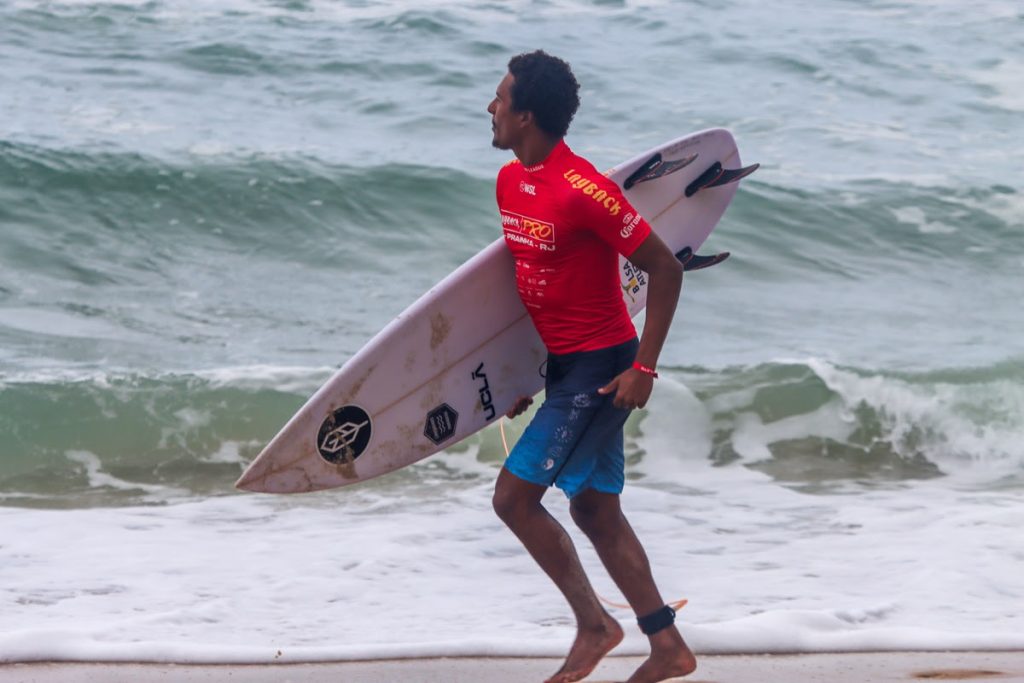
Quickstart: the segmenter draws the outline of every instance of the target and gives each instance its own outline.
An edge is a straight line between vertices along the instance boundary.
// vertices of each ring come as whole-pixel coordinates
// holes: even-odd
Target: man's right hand
[[[533,402],[532,397],[520,397],[515,404],[506,414],[507,418],[512,419],[526,411]]]

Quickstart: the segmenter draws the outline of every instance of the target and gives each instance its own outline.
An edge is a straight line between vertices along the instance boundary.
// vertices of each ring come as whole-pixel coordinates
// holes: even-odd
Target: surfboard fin
[[[722,252],[708,256],[694,254],[690,247],[687,247],[676,253],[677,259],[683,264],[685,272],[707,268],[722,262],[730,256],[730,252]]]
[[[722,262],[730,256],[730,252],[722,252],[712,255],[695,255],[683,266],[686,272],[707,268]]]
[[[637,184],[665,176],[684,168],[697,158],[697,154],[688,155],[678,160],[664,161],[659,151],[646,161],[623,182],[623,189],[628,190]]]
[[[759,163],[737,169],[724,169],[720,162],[715,162],[685,189],[685,197],[690,198],[700,190],[711,187],[716,187],[738,181],[750,175],[760,167]]]

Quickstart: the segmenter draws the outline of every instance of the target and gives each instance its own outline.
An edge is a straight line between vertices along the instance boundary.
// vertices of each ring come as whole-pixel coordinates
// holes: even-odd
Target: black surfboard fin
[[[700,176],[686,187],[685,196],[689,198],[702,189],[721,186],[729,183],[736,182],[750,175],[760,167],[759,163],[737,169],[724,169],[720,162],[715,162]]]
[[[683,266],[686,272],[707,268],[718,264],[725,260],[730,256],[730,252],[721,252],[710,256],[700,255],[695,255]]]
[[[686,247],[675,254],[677,259],[682,263],[686,272],[703,269],[718,264],[725,260],[730,256],[730,252],[723,252],[708,256],[694,254],[690,247]]]
[[[748,176],[757,170],[761,164],[756,163],[749,166],[736,169],[728,169],[724,170],[717,180],[707,186],[709,187],[715,187],[738,181]]]
[[[692,154],[676,160],[664,161],[660,152],[656,153],[633,172],[623,183],[623,189],[628,190],[637,184],[665,176],[686,167],[697,158],[698,154]]]
[[[699,190],[709,186],[717,180],[722,174],[724,170],[720,162],[716,161],[698,177],[686,187],[684,194],[688,198],[693,196]]]
[[[675,254],[676,258],[685,266],[693,256],[693,250],[687,246]]]

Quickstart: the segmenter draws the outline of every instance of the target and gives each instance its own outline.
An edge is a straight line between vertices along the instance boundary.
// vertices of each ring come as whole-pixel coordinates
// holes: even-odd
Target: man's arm
[[[648,274],[646,318],[636,358],[636,363],[651,368],[656,367],[658,359],[669,330],[679,298],[683,277],[683,266],[672,252],[653,231],[635,250],[628,258],[633,264]],[[614,404],[621,408],[645,407],[653,388],[653,377],[630,367],[598,391],[603,394],[615,393]]]

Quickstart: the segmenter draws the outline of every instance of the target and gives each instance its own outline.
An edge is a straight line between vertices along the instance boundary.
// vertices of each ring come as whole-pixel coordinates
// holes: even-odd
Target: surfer
[[[498,475],[493,501],[495,510],[564,595],[576,616],[577,634],[564,665],[546,683],[567,683],[585,678],[624,637],[619,623],[601,606],[566,531],[540,503],[548,487],[557,486],[568,496],[572,518],[593,544],[604,565],[636,614],[639,627],[650,639],[651,655],[629,679],[627,683],[651,683],[692,673],[697,662],[674,624],[675,611],[665,603],[656,587],[646,553],[621,510],[619,497],[624,483],[623,426],[631,410],[644,407],[652,391],[658,358],[672,321],[682,283],[683,266],[624,197],[619,188],[568,147],[563,139],[579,104],[577,81],[567,63],[540,50],[513,57],[488,109],[492,117],[493,145],[516,156],[499,171],[496,192],[506,243],[515,260],[518,291],[548,351],[544,401]],[[646,322],[639,340],[622,298],[617,255],[621,254],[649,278]],[[509,413],[510,418],[523,412],[532,401],[523,397]]]

